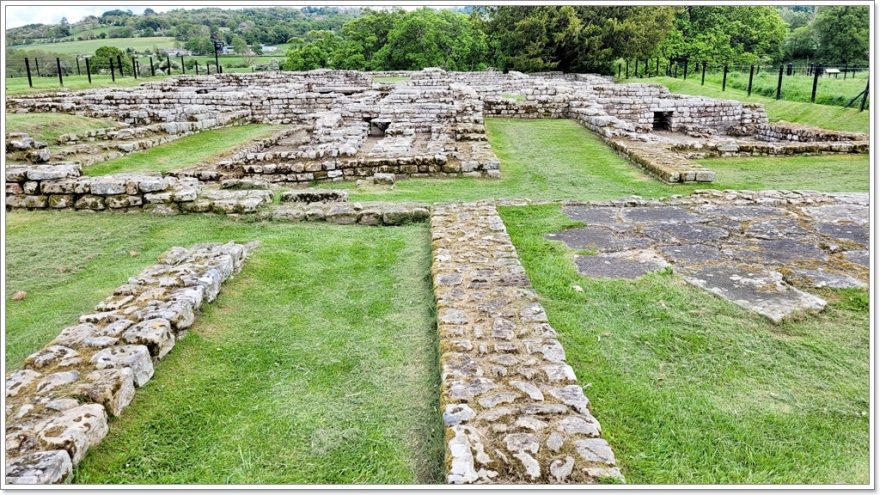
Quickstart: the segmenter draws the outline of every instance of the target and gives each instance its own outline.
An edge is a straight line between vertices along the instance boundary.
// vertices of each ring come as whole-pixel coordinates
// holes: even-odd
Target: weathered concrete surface
[[[591,413],[588,400],[565,358],[565,353],[523,269],[501,219],[491,203],[436,205],[431,214],[433,257],[432,272],[437,303],[442,373],[441,403],[445,425],[447,481],[451,483],[593,483],[609,477],[622,480],[612,449],[601,437],[601,427]]]
[[[826,301],[805,291],[812,288],[868,287],[869,210],[868,195],[864,193],[831,194],[778,191],[699,191],[690,196],[658,201],[635,199],[567,205],[562,211],[573,219],[583,221],[588,225],[548,235],[550,239],[559,240],[574,248],[594,250],[597,254],[575,257],[580,273],[595,277],[634,279],[669,265],[692,284],[758,313],[777,323],[797,312],[822,311]]]

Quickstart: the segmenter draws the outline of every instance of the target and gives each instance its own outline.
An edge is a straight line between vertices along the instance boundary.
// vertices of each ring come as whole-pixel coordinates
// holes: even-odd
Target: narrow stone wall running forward
[[[221,284],[240,270],[248,253],[248,246],[234,243],[198,245],[190,249],[172,248],[159,257],[159,264],[148,267],[117,289],[95,308],[95,313],[81,316],[78,324],[66,328],[44,348],[28,357],[23,368],[6,374],[6,484],[51,484],[64,482],[89,449],[99,443],[108,432],[108,416],[119,416],[134,398],[135,388],[144,386],[154,375],[154,362],[164,357],[194,322],[196,313],[203,303],[213,301],[219,293]]]
[[[441,404],[445,426],[447,481],[451,483],[594,483],[607,478],[623,480],[609,444],[601,438],[601,427],[591,413],[588,400],[565,358],[565,353],[517,257],[502,220],[491,203],[435,205],[432,214],[433,278],[438,314],[442,376]]]

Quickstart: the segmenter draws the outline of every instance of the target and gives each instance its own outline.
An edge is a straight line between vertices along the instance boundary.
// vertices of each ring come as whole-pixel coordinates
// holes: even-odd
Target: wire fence
[[[270,56],[233,56],[225,55],[203,56],[177,55],[164,54],[160,55],[121,55],[105,57],[91,56],[26,57],[19,60],[6,60],[7,75],[6,80],[7,89],[22,90],[27,88],[48,89],[55,87],[82,88],[94,84],[122,83],[131,84],[142,79],[148,79],[180,74],[199,75],[208,75],[226,72],[253,72],[279,69],[278,57]]]
[[[746,92],[749,97],[753,94],[777,99],[851,107],[859,107],[861,112],[868,107],[870,68],[866,66],[846,65],[836,66],[813,64],[752,65],[730,64],[714,64],[656,59],[620,62],[617,67],[617,78],[621,79],[665,76],[686,80],[697,80],[703,85],[720,86],[721,91],[726,91],[728,87]]]

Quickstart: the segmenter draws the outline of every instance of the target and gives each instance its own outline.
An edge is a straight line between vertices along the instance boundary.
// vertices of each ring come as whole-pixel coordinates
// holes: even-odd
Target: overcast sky
[[[151,8],[157,12],[163,12],[174,9],[188,9],[218,6],[225,9],[246,8],[247,6],[230,7],[217,5],[180,6],[176,5],[166,6],[130,5],[123,6],[101,5],[97,6],[79,5],[28,6],[9,5],[5,7],[5,28],[7,29],[35,23],[50,24],[58,23],[65,16],[70,23],[77,22],[89,15],[99,16],[106,11],[117,9],[130,10],[135,14],[142,14],[146,8]],[[401,7],[407,10],[414,8],[403,6]],[[337,7],[345,8],[344,4]]]

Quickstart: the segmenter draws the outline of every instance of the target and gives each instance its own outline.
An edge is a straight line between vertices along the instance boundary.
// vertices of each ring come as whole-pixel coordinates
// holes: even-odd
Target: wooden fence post
[[[753,79],[755,66],[751,64],[750,69],[748,87],[748,96],[750,96],[752,91],[752,89]]]
[[[75,61],[76,59],[77,75],[79,76],[81,75],[80,68],[79,59],[77,55]]]
[[[150,62],[151,76],[154,77],[155,77],[155,68],[152,55],[149,58]]]
[[[702,63],[701,86],[704,85],[705,81],[706,67],[707,64],[704,60]]]
[[[91,84],[92,83],[91,79],[90,60],[87,56],[85,60],[86,64],[86,70],[89,84]]]
[[[133,74],[135,79],[138,79],[138,75],[137,64],[136,60],[134,56],[131,57]]]
[[[121,61],[121,56],[119,55],[117,55],[117,61],[119,72],[120,77],[124,77],[124,74],[123,65]]]
[[[726,83],[728,71],[728,66],[726,63],[723,68],[723,76],[722,87],[722,91],[726,91]]]
[[[113,82],[115,82],[115,72],[114,68],[113,61],[112,57],[108,57],[110,67],[111,71],[111,77]]]
[[[185,66],[184,59],[183,55],[180,55],[181,65],[181,69],[183,74],[186,74],[185,70]]]
[[[59,57],[56,57],[56,60],[58,75],[60,86],[64,87],[63,86],[63,77],[62,70]]]
[[[689,61],[687,60],[685,60],[683,76],[684,81],[685,80],[687,80],[688,72]]]
[[[868,94],[869,90],[869,78],[862,97],[862,99],[860,105],[860,112],[864,111],[866,104]]]
[[[780,64],[778,79],[776,95],[776,100],[780,100],[781,98],[781,93],[783,77],[784,66]]]
[[[41,76],[39,65],[39,61],[37,57],[34,57],[36,71],[38,77],[42,77]]]
[[[816,98],[817,86],[820,73],[822,72],[821,67],[817,67],[814,74],[811,95],[810,103],[814,103]]]
[[[199,74],[199,70],[198,61],[196,58],[194,65],[195,68],[195,72],[198,77]]]
[[[625,61],[626,67],[625,74],[625,78],[628,79],[629,77],[629,61],[627,58]]]
[[[29,61],[27,57],[25,57],[25,64],[29,87],[31,88],[33,87]]]

